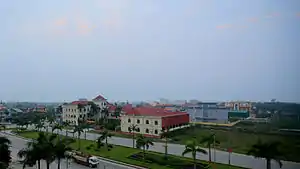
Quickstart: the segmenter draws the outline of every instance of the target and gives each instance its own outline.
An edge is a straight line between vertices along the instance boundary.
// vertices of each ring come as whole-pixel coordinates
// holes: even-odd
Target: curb
[[[95,156],[98,158],[104,161],[106,161],[122,165],[138,169],[149,169],[147,168],[143,167],[129,164],[127,163],[117,161],[102,157],[98,156]],[[21,138],[28,141],[31,139],[26,138],[14,133],[10,132],[6,133],[4,133],[10,135],[20,138]]]

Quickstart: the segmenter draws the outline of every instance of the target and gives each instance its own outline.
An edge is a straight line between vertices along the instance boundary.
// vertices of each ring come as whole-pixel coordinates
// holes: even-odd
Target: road
[[[255,169],[259,169],[266,168],[266,163],[264,159],[258,159],[251,156],[236,153],[232,153],[230,158],[232,166],[233,165],[238,166]],[[132,139],[116,137],[112,137],[107,140],[111,144],[120,145],[130,147],[132,147]],[[185,148],[185,146],[184,145],[174,144],[168,144],[168,153],[171,154],[181,156],[182,153]],[[229,154],[228,152],[216,150],[216,162],[226,164],[228,164],[229,158]],[[282,169],[299,169],[300,167],[300,163],[286,161],[282,161],[283,165]],[[155,142],[154,145],[149,148],[149,150],[164,153],[164,145],[163,143]],[[91,133],[87,133],[86,136],[88,140],[95,140],[101,135],[99,134]],[[208,161],[208,155],[200,155],[199,152],[197,155],[197,159],[200,159]],[[279,165],[274,161],[272,161],[272,169],[280,169]],[[66,130],[63,130],[59,132],[59,134],[64,135],[66,134]],[[82,134],[80,138],[84,138],[84,134]],[[77,134],[75,134],[76,139],[77,138]],[[70,129],[69,132],[73,132]],[[73,134],[69,134],[70,137]],[[187,156],[191,158],[191,155]],[[213,159],[214,161],[214,157],[213,155]],[[49,131],[51,131],[50,128]]]
[[[13,136],[13,135],[1,132],[0,131],[0,136],[4,136],[8,138],[11,142],[11,150],[12,162],[12,166],[16,169],[22,169],[22,165],[18,162],[20,160],[17,155],[17,154],[21,149],[25,148],[28,141],[19,137]],[[134,169],[136,168],[121,165],[106,161],[102,160],[100,160],[100,164],[98,167],[98,169]],[[68,168],[67,168],[67,164],[66,160],[62,160],[61,163],[61,169],[86,169],[90,168],[82,165],[71,162],[71,160],[68,160]],[[57,162],[55,161],[51,164],[50,169],[57,169]],[[45,169],[46,167],[46,163],[43,161],[41,164],[41,169]],[[36,167],[26,167],[26,169],[33,169]]]

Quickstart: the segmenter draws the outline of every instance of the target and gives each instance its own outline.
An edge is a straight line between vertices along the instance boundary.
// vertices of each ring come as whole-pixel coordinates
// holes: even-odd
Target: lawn
[[[172,140],[171,142],[175,143],[184,144],[188,140],[195,138],[199,140],[213,132],[216,133],[216,139],[220,141],[220,146],[219,144],[218,149],[225,150],[230,146],[234,152],[246,154],[251,146],[256,143],[259,138],[263,141],[279,141],[283,143],[281,148],[282,152],[286,154],[285,160],[295,161],[300,162],[300,136],[292,136],[288,135],[284,136],[263,134],[251,133],[235,131],[219,130],[212,130],[201,128],[197,126],[193,128],[187,128],[179,131],[175,131],[173,134]],[[201,145],[204,146],[206,145]]]
[[[93,149],[95,148],[88,149],[87,147],[91,145],[95,144],[95,142],[88,140],[81,140],[81,151],[86,153],[95,155],[122,162],[135,165],[142,166],[153,169],[178,169],[178,167],[175,167],[171,165],[162,164],[157,162],[151,161],[147,161],[143,162],[143,160],[139,159],[133,159],[131,155],[138,154],[141,152],[140,150],[122,146],[113,145],[113,148],[109,151],[104,147],[103,147],[99,150]],[[179,161],[183,163],[186,163],[191,164],[191,159],[189,158],[182,157],[170,155],[170,158],[174,161]],[[38,137],[38,133],[36,132],[32,132],[28,131],[26,132],[22,132],[18,134],[20,135],[27,138],[32,138],[34,139]],[[156,159],[162,159],[159,161],[162,161],[163,155],[164,154],[153,152],[148,152],[146,155]],[[216,164],[215,168],[222,169],[240,169],[240,167],[224,165],[225,164]],[[70,146],[74,149],[77,149],[78,142],[77,141]],[[199,163],[207,164],[207,162],[198,160]]]

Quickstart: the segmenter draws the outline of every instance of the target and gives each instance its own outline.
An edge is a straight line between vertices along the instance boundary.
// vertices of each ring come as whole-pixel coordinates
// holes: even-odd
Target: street
[[[0,136],[4,136],[8,138],[11,142],[11,150],[12,162],[12,166],[16,169],[22,169],[22,163],[21,165],[18,161],[20,160],[17,155],[18,152],[23,148],[25,148],[28,141],[24,139],[11,135],[6,133],[0,132]],[[118,164],[102,160],[100,160],[100,165],[99,163],[98,169],[135,169],[132,167],[125,166]],[[66,160],[62,159],[64,160],[61,160],[61,169],[87,169],[90,167],[86,167],[82,165],[72,162],[69,160],[68,159],[69,163],[68,168],[67,165]],[[57,169],[57,162],[55,161],[51,164],[50,169]],[[46,168],[46,164],[43,160],[41,163],[41,169],[45,169]],[[27,167],[25,168],[32,169],[37,167]]]
[[[261,169],[266,167],[266,163],[264,159],[258,159],[251,156],[236,153],[232,153],[231,156],[230,160],[232,165],[238,166],[255,169]],[[111,144],[120,145],[130,147],[132,147],[132,139],[126,138],[114,137],[112,137],[107,140]],[[185,147],[184,145],[174,144],[168,144],[168,153],[171,154],[181,156],[182,153]],[[228,164],[229,158],[229,153],[224,151],[216,150],[216,162],[226,164]],[[282,161],[283,165],[282,169],[299,169],[300,167],[300,163],[286,161]],[[164,143],[154,142],[154,146],[150,146],[149,150],[164,153]],[[100,135],[101,134],[90,133],[86,133],[86,138],[89,140],[96,140]],[[197,159],[205,160],[208,161],[208,155],[205,155],[197,153]],[[279,165],[274,161],[272,161],[272,169],[280,169]],[[66,135],[66,130],[63,130],[58,132],[62,135]],[[80,138],[84,139],[84,133],[82,133]],[[212,155],[212,160],[214,160],[214,155]],[[72,136],[72,134],[70,133],[69,134],[68,136]],[[75,136],[77,139],[77,135],[75,132]],[[190,155],[186,157],[191,157],[191,155]],[[73,131],[70,130],[69,132]],[[50,128],[49,131],[51,131]],[[57,133],[57,131],[54,132]],[[212,153],[214,152],[213,150]]]

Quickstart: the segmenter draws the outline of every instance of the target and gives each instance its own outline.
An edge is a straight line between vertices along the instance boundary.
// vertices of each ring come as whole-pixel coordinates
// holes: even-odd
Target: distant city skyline
[[[269,101],[274,98],[280,101],[291,102],[300,102],[300,47],[300,0],[245,0],[241,1],[237,0],[220,1],[214,0],[189,0],[181,1],[167,0],[163,1],[137,0],[75,0],[29,1],[17,0],[15,1],[2,1],[0,7],[0,69],[1,75],[0,84],[0,99],[10,101],[58,102],[76,100],[80,98],[86,98],[90,99],[100,94],[110,100],[136,101],[141,100],[156,100],[160,98],[166,98],[174,100],[191,99],[206,101],[238,100]]]

